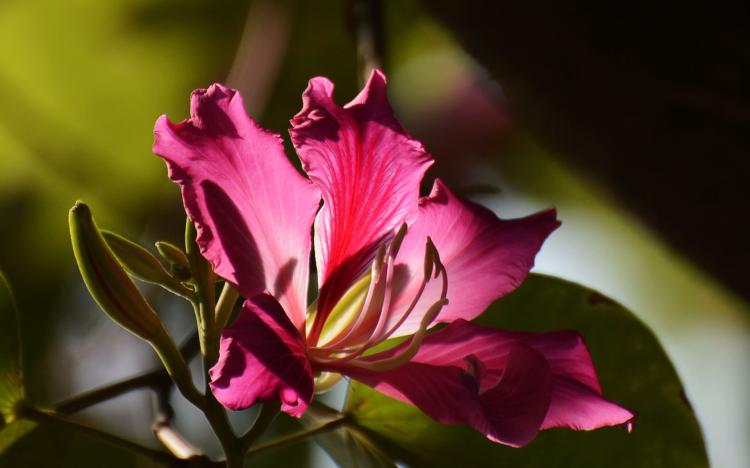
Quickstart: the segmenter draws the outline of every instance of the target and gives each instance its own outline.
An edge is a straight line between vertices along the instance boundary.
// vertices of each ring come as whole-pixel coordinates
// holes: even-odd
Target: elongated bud
[[[118,261],[94,222],[89,208],[83,202],[78,202],[69,212],[69,224],[73,249],[80,272],[92,296],[107,315],[126,329],[148,342],[157,353],[169,374],[180,390],[191,402],[200,407],[203,403],[203,397],[194,386],[186,362],[167,332],[162,323]]]
[[[80,271],[89,292],[105,313],[116,322],[136,335],[148,341],[166,333],[160,320],[117,260],[96,226],[89,209],[83,202],[77,202],[69,212],[69,224],[73,251]]]
[[[101,230],[102,235],[119,262],[130,275],[140,280],[159,285],[172,292],[191,300],[194,294],[177,279],[168,273],[156,256],[140,245],[129,240],[118,234],[105,230]]]
[[[163,241],[157,241],[155,245],[159,253],[171,266],[173,270],[173,275],[179,280],[184,281],[190,279],[191,275],[189,260],[184,252],[176,246],[170,243]]]
[[[131,241],[120,235],[110,231],[104,230],[100,230],[106,242],[116,257],[127,272],[132,276],[144,281],[156,284],[173,284],[175,281],[162,265],[156,257],[143,247],[136,243]]]

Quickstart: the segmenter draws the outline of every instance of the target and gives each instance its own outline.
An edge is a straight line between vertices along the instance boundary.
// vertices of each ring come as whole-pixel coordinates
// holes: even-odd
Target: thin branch
[[[248,451],[248,456],[252,456],[259,453],[296,444],[312,436],[334,430],[346,423],[347,417],[341,414],[341,416],[311,429],[307,429],[294,433],[279,437],[262,444],[256,446]]]
[[[152,397],[155,417],[151,428],[154,435],[168,451],[178,458],[183,459],[188,459],[202,456],[202,451],[189,442],[173,427],[171,423],[174,416],[174,410],[170,402],[170,398],[173,388],[168,378],[163,384],[153,388]]]
[[[202,456],[202,452],[196,447],[189,442],[178,432],[172,427],[170,420],[161,419],[157,419],[152,426],[152,431],[157,439],[161,442],[164,447],[177,458],[186,460],[195,457]]]
[[[64,414],[74,413],[89,407],[131,391],[146,387],[156,388],[162,385],[171,385],[171,381],[165,369],[160,367],[151,371],[80,394],[55,405],[54,408],[57,412]],[[193,333],[182,345],[180,350],[187,361],[199,351],[197,334]]]
[[[348,4],[351,25],[355,39],[358,55],[359,77],[362,84],[366,83],[372,70],[376,68],[382,70],[384,66],[384,55],[385,45],[382,0],[350,0]]]
[[[21,412],[21,417],[43,424],[60,427],[65,430],[72,430],[85,434],[133,453],[147,458],[163,466],[170,467],[178,467],[187,466],[187,461],[179,459],[165,452],[153,449],[119,437],[64,418],[55,414],[28,407],[24,407]]]
[[[244,454],[248,452],[252,445],[268,428],[279,414],[280,404],[279,402],[268,402],[262,404],[257,417],[252,427],[241,437],[240,442],[241,452]]]
[[[89,391],[75,396],[54,406],[54,409],[61,414],[68,414],[77,412],[102,402],[116,397],[122,394],[145,387],[151,387],[164,378],[168,379],[167,373],[163,369],[159,369],[136,376]]]
[[[229,282],[225,282],[221,293],[215,308],[215,319],[216,329],[220,331],[224,328],[229,321],[230,316],[232,315],[233,309],[239,297],[239,293]]]
[[[224,408],[219,404],[209,386],[210,379],[208,372],[211,364],[204,355],[204,371],[206,383],[206,394],[205,398],[206,402],[203,412],[211,427],[221,444],[226,458],[226,464],[227,468],[243,467],[244,453],[240,451],[240,444],[230,425]]]

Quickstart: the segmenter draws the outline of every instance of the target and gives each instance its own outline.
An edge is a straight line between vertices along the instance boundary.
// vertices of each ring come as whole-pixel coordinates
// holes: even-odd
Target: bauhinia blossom
[[[420,198],[419,185],[432,160],[421,144],[410,137],[397,122],[387,100],[385,76],[376,70],[358,96],[342,108],[333,101],[333,84],[325,78],[313,78],[303,95],[303,108],[292,120],[291,136],[306,175],[301,175],[285,156],[281,138],[259,127],[246,113],[240,94],[219,84],[193,92],[190,119],[175,124],[163,116],[156,122],[154,152],[167,160],[170,178],[181,186],[185,210],[198,229],[197,243],[217,274],[234,285],[246,300],[236,320],[222,332],[220,358],[211,371],[211,387],[217,399],[228,408],[239,409],[277,398],[283,411],[299,418],[315,394],[344,375],[360,381],[393,398],[416,406],[439,422],[469,424],[492,440],[516,447],[530,442],[542,428],[565,427],[581,430],[628,423],[635,415],[604,398],[588,351],[580,336],[571,332],[531,334],[498,330],[470,323],[494,301],[516,288],[525,279],[545,238],[559,226],[554,209],[521,219],[503,220],[485,208],[458,198],[438,179],[429,196]],[[310,250],[313,230],[318,294],[316,302],[307,305]],[[372,348],[395,337],[407,337],[397,346],[373,354]],[[438,331],[426,332],[437,323],[447,324]]]

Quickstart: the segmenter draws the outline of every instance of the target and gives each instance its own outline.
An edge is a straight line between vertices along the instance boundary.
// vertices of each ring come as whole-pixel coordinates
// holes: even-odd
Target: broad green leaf
[[[515,449],[492,443],[468,427],[437,424],[414,407],[390,399],[356,382],[352,384],[346,407],[349,417],[393,457],[413,466],[438,466],[609,467],[707,467],[708,463],[699,425],[686,399],[679,379],[667,356],[650,330],[623,307],[602,295],[587,288],[552,277],[531,275],[517,291],[492,305],[479,321],[484,324],[508,329],[538,331],[574,329],[583,335],[589,347],[607,397],[636,411],[640,415],[631,434],[623,428],[607,428],[587,433],[560,429],[544,431],[527,447]]]
[[[20,334],[18,317],[11,289],[4,275],[0,271],[0,414],[2,418],[0,422],[0,454],[35,427],[35,423],[24,420],[16,419],[15,412],[16,405],[25,398],[21,362]]]
[[[22,419],[18,419],[7,425],[0,427],[0,454],[2,454],[6,449],[35,428],[37,424],[32,421]]]
[[[1,271],[0,274],[0,414],[7,423],[13,422],[15,405],[24,398],[24,391],[21,364],[20,335],[19,324],[13,296],[8,283]]]
[[[311,453],[313,442],[308,439],[297,444],[283,448],[268,450],[258,453],[246,458],[245,466],[251,468],[303,467],[308,466],[312,466]],[[270,428],[266,431],[256,443],[257,447],[267,442],[284,436],[300,429],[299,420],[282,412],[274,421]]]
[[[314,436],[315,441],[334,461],[339,467],[346,468],[354,467],[361,468],[375,468],[396,467],[389,456],[380,449],[359,427],[345,422],[334,429],[322,432]],[[305,413],[300,421],[307,430],[314,430],[339,419],[341,415],[334,411],[321,406],[311,406]]]

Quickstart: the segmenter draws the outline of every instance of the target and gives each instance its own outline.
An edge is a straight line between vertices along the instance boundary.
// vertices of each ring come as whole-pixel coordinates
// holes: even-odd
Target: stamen
[[[447,297],[447,274],[440,258],[438,251],[430,237],[428,237],[425,248],[425,256],[424,275],[423,280],[417,293],[409,306],[397,323],[393,325],[383,337],[382,341],[389,339],[396,330],[404,323],[414,310],[424,291],[434,271],[434,280],[442,273],[445,278],[441,292],[441,298]]]
[[[425,254],[425,276],[417,294],[407,310],[400,319],[378,342],[385,341],[406,319],[414,309],[434,271],[435,279],[441,274],[443,282],[440,299],[431,305],[420,322],[419,328],[411,337],[409,343],[404,350],[395,356],[380,360],[357,359],[373,344],[369,341],[362,346],[347,355],[341,355],[328,359],[321,359],[317,361],[323,364],[341,364],[347,362],[351,365],[375,371],[384,371],[394,369],[408,362],[417,352],[430,326],[444,306],[448,303],[447,294],[447,272],[442,264],[438,253],[431,239],[428,237]]]
[[[331,313],[330,311],[326,314],[316,314],[309,332],[307,332],[307,341],[313,346],[318,346],[323,329]],[[382,266],[385,255],[385,244],[381,244],[378,249],[372,265],[371,272],[372,283],[371,284],[371,291],[373,290],[372,285],[376,285],[379,283],[381,274]],[[370,296],[368,292],[368,300]]]
[[[383,372],[397,368],[411,360],[417,353],[426,335],[428,327],[437,316],[441,310],[448,302],[448,298],[443,298],[432,305],[423,318],[417,331],[411,338],[409,344],[404,351],[393,357],[381,360],[373,361],[369,361],[358,359],[352,360],[349,364],[369,370]]]
[[[389,310],[391,297],[393,272],[396,256],[405,236],[408,226],[404,223],[399,228],[386,250],[385,245],[381,245],[372,266],[370,289],[357,316],[349,321],[349,326],[342,330],[337,336],[327,340],[321,340],[321,348],[325,348],[329,353],[334,352],[345,353],[349,343],[361,340],[369,334],[368,341],[382,330],[385,324],[384,311]],[[371,332],[366,332],[367,325],[375,322],[374,327],[370,324]]]
[[[328,318],[325,323],[320,337],[319,342],[324,344],[333,340],[348,328],[356,318],[361,311],[366,299],[366,293],[370,287],[372,280],[372,273],[367,273],[348,290],[331,311]],[[314,318],[314,313],[308,317],[306,331],[309,332]]]
[[[381,309],[385,286],[383,271],[383,266],[385,255],[385,247],[383,244],[379,249],[372,266],[371,274],[372,280],[363,304],[355,318],[350,323],[346,330],[341,333],[337,337],[325,344],[325,349],[332,351],[338,346],[348,341],[352,335],[358,331],[361,327],[363,322],[365,322]]]
[[[380,337],[385,326],[387,325],[391,303],[393,288],[393,282],[396,257],[400,249],[403,240],[407,231],[407,226],[404,222],[400,228],[389,247],[386,259],[386,266],[385,289],[382,305],[378,313],[378,320],[374,329],[369,332],[369,336],[365,342],[353,353],[359,355],[377,342],[382,341]]]
[[[383,326],[387,323],[388,309],[384,308],[381,318],[382,326],[373,334],[369,340],[357,349],[350,353],[346,360],[350,360],[360,356],[369,348],[388,339],[404,322],[415,308],[421,298],[434,269],[437,273],[438,269],[434,268],[435,264],[440,262],[437,250],[429,237],[428,237],[425,249],[425,253],[424,276],[419,288],[412,301],[397,323],[390,328],[385,334],[381,334]],[[447,291],[444,285],[441,297],[445,298]]]

